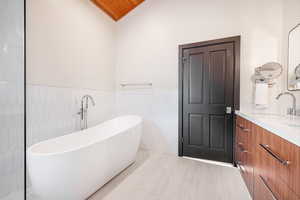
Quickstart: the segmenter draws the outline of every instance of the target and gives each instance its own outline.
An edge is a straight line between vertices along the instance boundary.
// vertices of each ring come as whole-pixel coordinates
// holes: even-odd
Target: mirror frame
[[[297,25],[292,28],[289,32],[288,37],[288,51],[287,66],[287,90],[292,92],[299,91],[300,91],[300,89],[293,89],[295,90],[290,89],[289,84],[289,79],[290,63],[290,36],[293,31],[299,27],[300,27],[300,23],[297,24]]]

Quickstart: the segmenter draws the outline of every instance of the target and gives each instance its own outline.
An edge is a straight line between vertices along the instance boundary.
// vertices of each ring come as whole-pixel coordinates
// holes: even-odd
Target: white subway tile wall
[[[81,122],[80,117],[77,113],[80,111],[80,103],[82,95],[88,94],[92,96],[96,103],[95,107],[90,106],[88,112],[88,122],[89,126],[94,126],[102,122],[110,119],[114,117],[115,94],[112,92],[101,91],[88,89],[66,88],[32,85],[27,85],[27,133],[28,147],[36,143],[49,139],[72,133],[80,130],[80,126]]]
[[[142,141],[141,148],[157,152],[163,153],[172,154],[176,155],[178,151],[178,90],[166,90],[151,88],[153,89],[133,89],[117,91],[116,96],[116,114],[119,115],[134,114],[142,116],[144,120],[143,129]]]

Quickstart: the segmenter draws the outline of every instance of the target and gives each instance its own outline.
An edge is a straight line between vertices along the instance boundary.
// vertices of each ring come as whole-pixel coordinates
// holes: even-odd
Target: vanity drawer
[[[244,133],[248,133],[251,132],[251,122],[249,122],[249,121],[238,116],[237,115],[236,124],[237,128],[238,128],[244,132]]]
[[[235,149],[236,156],[235,154],[235,157],[236,163],[247,185],[247,173],[246,173],[247,155],[243,147],[237,144],[235,146],[236,151]]]
[[[299,148],[293,144],[275,135],[273,135],[273,142],[270,147],[271,152],[269,153],[274,154],[273,158],[278,162],[275,162],[275,166],[276,168],[281,181],[285,182],[292,190],[300,196],[299,185],[300,173],[300,165],[299,158],[300,154],[299,152]]]
[[[255,192],[254,199],[257,200],[277,200],[276,198],[266,183],[261,176],[256,176],[254,182],[255,180],[255,184],[254,188]]]
[[[236,143],[242,145],[247,149],[248,149],[249,143],[248,144],[249,138],[250,133],[251,135],[251,131],[252,125],[251,127],[251,122],[248,121],[240,117],[237,117],[236,124]]]
[[[255,192],[254,196],[254,200],[299,200],[299,197],[294,193],[283,183],[281,184],[280,195],[278,192],[276,193],[273,192],[265,178],[261,176],[256,176],[254,182],[255,180],[255,184],[254,188]]]
[[[251,122],[241,117],[237,116],[236,121],[236,126],[242,130],[247,133],[250,132],[251,132]]]
[[[247,121],[240,117],[237,117],[236,128],[236,144],[245,145],[247,145],[247,138],[248,134],[247,133],[249,132],[245,132]]]
[[[243,127],[244,125],[245,118],[244,120],[242,117],[238,116],[236,118],[236,126],[239,127]]]
[[[245,165],[246,167],[247,156],[245,152],[243,152],[245,151],[241,149],[241,146],[236,145],[236,164],[237,164],[241,171],[241,172],[245,173],[246,172]]]
[[[262,177],[269,188],[278,199],[288,200],[291,199],[298,199],[299,191],[299,155],[297,151],[298,147],[267,131],[262,128],[259,134],[257,134],[256,149],[258,156],[257,164],[256,168],[258,169],[258,176]]]
[[[237,163],[239,167],[244,180],[246,184],[251,195],[253,195],[253,156],[252,127],[252,123],[240,117],[237,117],[236,126],[236,143],[235,141],[236,163]]]
[[[242,127],[244,127],[244,119],[237,117],[236,130],[235,149],[235,157],[236,163],[240,169],[244,174],[245,170],[245,167],[247,159],[246,156],[246,142],[247,140],[246,136],[242,131]]]

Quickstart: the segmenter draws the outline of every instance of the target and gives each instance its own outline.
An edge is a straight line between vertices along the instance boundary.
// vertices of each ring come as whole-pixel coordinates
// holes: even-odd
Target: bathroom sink
[[[266,120],[274,124],[281,124],[289,126],[289,127],[300,128],[300,117],[298,116],[288,116],[275,114],[263,113],[252,113],[258,118],[262,118],[260,119]]]
[[[287,123],[287,125],[291,127],[300,128],[300,124],[292,123]]]
[[[297,118],[287,120],[286,123],[288,126],[293,127],[300,128],[300,118],[299,117],[295,117]]]
[[[287,119],[287,117],[283,115],[274,114],[264,113],[254,113],[252,114],[259,118],[272,119],[278,120]]]
[[[285,121],[285,122],[288,126],[293,127],[300,128],[300,117],[298,116],[288,116]]]

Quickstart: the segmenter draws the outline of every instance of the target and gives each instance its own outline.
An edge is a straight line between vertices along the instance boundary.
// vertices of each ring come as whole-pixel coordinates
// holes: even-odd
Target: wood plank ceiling
[[[90,0],[94,3],[111,17],[116,21],[117,21],[120,19],[136,7],[144,1],[145,0]]]

